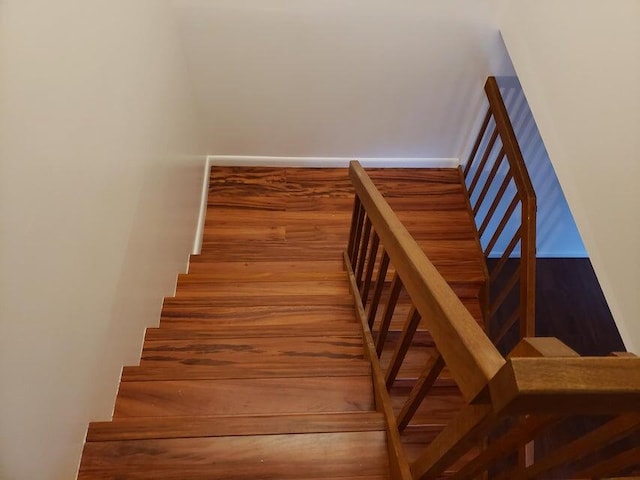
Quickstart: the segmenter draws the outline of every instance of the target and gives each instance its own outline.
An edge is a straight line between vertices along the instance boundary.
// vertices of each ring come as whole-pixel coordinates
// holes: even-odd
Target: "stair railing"
[[[533,478],[570,463],[581,476],[567,476],[562,478],[599,478],[613,473],[623,475],[629,473],[638,459],[638,433],[640,426],[640,359],[634,357],[582,358],[556,339],[523,339],[506,361],[399,220],[358,162],[351,162],[349,174],[356,192],[348,246],[344,258],[358,318],[363,330],[366,358],[371,361],[376,407],[386,417],[391,478],[397,480],[436,479],[455,463],[457,469],[451,478],[470,479],[490,473],[500,479]],[[409,464],[402,445],[401,432],[408,426],[421,403],[429,400],[429,393],[446,366],[466,402],[413,463]],[[435,347],[402,407],[394,412],[389,394],[406,357],[419,324],[428,328]],[[532,455],[532,442],[570,417],[585,414],[608,416],[590,431],[585,432],[540,459]],[[383,372],[380,360],[394,312],[403,291],[409,296],[411,306],[387,367]],[[380,309],[387,278],[392,273],[391,287],[385,292],[386,304]],[[472,457],[465,456],[474,446],[479,453]],[[375,341],[372,329],[374,323],[379,324]],[[613,451],[602,447],[614,445]]]
[[[363,327],[366,356],[372,362],[377,407],[384,412],[389,424],[388,435],[393,478],[406,480],[412,478],[400,443],[398,426],[405,426],[446,364],[466,400],[470,403],[479,396],[503,365],[505,361],[478,324],[399,220],[357,161],[350,163],[349,174],[356,192],[349,242],[345,256],[345,266],[349,274],[358,317]],[[435,343],[438,354],[425,369],[398,418],[392,411],[388,393],[395,380],[421,319],[427,327]],[[406,289],[413,304],[388,370],[382,373],[378,358],[382,350],[401,289]],[[381,325],[375,343],[370,332],[377,314],[387,274],[391,265],[395,270]],[[373,285],[372,298],[368,303],[369,293]]]
[[[511,123],[495,77],[489,77],[484,85],[489,107],[464,169],[464,177],[471,209],[475,218],[485,257],[497,257],[496,261],[489,261],[489,282],[484,305],[485,328],[497,346],[502,341],[514,325],[519,322],[519,338],[535,336],[535,271],[536,249],[536,196]],[[519,247],[519,261],[513,261]]]

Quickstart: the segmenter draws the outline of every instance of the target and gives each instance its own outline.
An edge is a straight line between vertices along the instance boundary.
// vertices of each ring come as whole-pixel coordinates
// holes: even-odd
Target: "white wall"
[[[627,349],[640,353],[640,229],[639,190],[640,170],[640,3],[636,0],[618,0],[614,2],[603,2],[599,0],[539,0],[535,2],[513,2],[500,24],[505,42],[562,186]]]
[[[10,480],[74,479],[88,420],[109,419],[122,364],[137,364],[143,329],[158,322],[162,295],[172,294],[176,274],[184,270],[195,227],[205,149],[199,143],[193,97],[170,8],[164,0],[3,0],[0,9],[0,478]]]
[[[510,66],[501,49],[496,19],[504,0],[450,0],[446,1],[338,0],[172,0],[179,14],[181,29],[207,133],[209,153],[225,155],[319,156],[358,157],[458,157],[482,97],[482,85],[488,74],[508,74]]]

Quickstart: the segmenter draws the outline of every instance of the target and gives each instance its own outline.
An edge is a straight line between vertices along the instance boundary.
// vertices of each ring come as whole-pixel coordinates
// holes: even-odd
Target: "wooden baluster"
[[[364,207],[365,206],[360,205],[358,212],[355,230],[353,249],[353,255],[350,257],[352,269],[355,271],[358,259],[358,253],[360,249],[360,243],[364,221],[366,213]]]
[[[489,311],[489,317],[493,316],[505,300],[520,278],[520,268],[517,268],[513,273],[505,285],[500,292],[495,300],[491,305]]]
[[[416,383],[410,392],[409,396],[398,415],[397,420],[399,430],[403,431],[406,427],[437,379],[444,367],[444,361],[438,351],[434,356],[431,357],[422,371]]]
[[[369,256],[369,260],[365,274],[363,286],[361,292],[361,296],[363,304],[363,307],[366,307],[368,297],[374,268],[375,266],[378,252],[379,242],[379,238],[376,232],[373,230],[373,235],[371,249]]]
[[[390,259],[383,247],[381,261],[378,269],[378,273],[373,295],[368,314],[368,324],[370,331],[373,327],[384,285]]]
[[[479,148],[483,139],[492,115],[491,110],[492,109],[488,109],[484,119],[475,143],[469,156],[466,164],[464,170],[464,177],[466,178],[470,170]]]
[[[359,197],[356,194],[354,197],[354,203],[349,236],[347,250],[352,266],[355,254],[356,236],[357,226],[361,205]]]
[[[546,415],[540,416],[529,415],[525,417],[513,428],[493,441],[473,459],[451,477],[456,480],[471,480],[476,478],[483,472],[487,471],[493,462],[499,458],[503,458],[514,452],[522,446],[529,443],[541,432],[550,426],[558,422],[559,417]]]
[[[628,414],[619,416],[588,433],[556,449],[531,465],[527,466],[520,465],[499,475],[496,480],[504,480],[516,478],[535,478],[560,466],[586,456],[598,449],[628,435],[640,427],[640,414]],[[610,474],[619,473],[617,469],[609,470],[606,461],[583,471],[571,478],[601,478]],[[630,466],[637,463],[638,459],[636,456]]]
[[[497,345],[501,342],[506,335],[513,327],[519,318],[520,312],[519,308],[515,308],[512,312],[508,318],[500,327],[500,329],[497,334],[494,335],[492,339],[494,344]]]
[[[482,237],[485,231],[488,226],[490,221],[494,214],[502,199],[507,187],[512,179],[511,172],[508,172],[499,188],[498,192],[496,192],[496,195],[478,231],[479,236]]]
[[[521,248],[520,309],[520,337],[535,336],[535,296],[536,262],[536,205],[524,196],[522,200],[521,223],[522,233]]]
[[[361,245],[360,252],[358,259],[357,269],[356,276],[356,280],[358,288],[360,288],[362,284],[362,277],[366,260],[368,249],[369,251],[369,244],[371,229],[371,222],[368,215],[365,220],[364,229]]]
[[[387,389],[391,389],[406,355],[411,345],[412,341],[421,319],[420,315],[413,305],[412,305],[402,330],[400,338],[393,354],[392,359],[387,370],[385,380]]]
[[[490,283],[493,283],[496,279],[509,258],[511,254],[520,240],[520,228],[515,233],[504,252],[499,261],[495,264],[490,273]]]
[[[491,152],[498,136],[498,131],[496,127],[494,129],[489,142],[486,148],[480,163],[470,185],[468,189],[468,194],[470,199],[480,178],[484,168],[487,162]]]
[[[485,182],[485,184],[479,195],[474,208],[473,211],[474,216],[477,215],[498,171],[498,170],[504,159],[505,154],[503,149],[501,149]]]
[[[376,340],[376,350],[378,357],[381,355],[390,325],[401,290],[403,285],[397,273],[395,272],[391,285],[389,296],[381,322]]]
[[[484,251],[485,258],[489,255],[499,238],[503,230],[514,212],[516,207],[519,202],[519,199],[517,195],[515,195],[507,208],[503,217],[495,232]]]
[[[603,461],[576,474],[573,478],[592,478],[596,479],[612,477],[623,472],[628,468],[634,467],[638,467],[638,460],[640,457],[640,447],[635,447],[619,453],[608,459]],[[626,477],[632,479],[637,479],[637,476]],[[636,444],[639,442],[636,439]]]
[[[427,447],[424,451],[412,465],[411,469],[414,480],[424,480],[436,478],[463,455],[485,435],[498,424],[498,417],[494,414],[491,404],[466,404],[456,416]]]

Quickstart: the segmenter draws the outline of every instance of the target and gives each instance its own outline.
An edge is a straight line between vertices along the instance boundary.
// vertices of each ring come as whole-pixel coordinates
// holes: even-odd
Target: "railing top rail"
[[[467,401],[472,401],[486,388],[490,381],[505,363],[504,359],[444,279],[428,259],[420,247],[411,236],[358,162],[353,160],[350,165],[349,173],[357,194],[384,247],[414,304],[429,329],[438,349]]]
[[[517,139],[510,120],[495,77],[488,77],[485,86],[485,91],[489,104],[490,110],[494,118],[497,130],[501,139],[506,156],[512,171],[514,181],[521,196],[522,202],[535,207],[536,199],[536,195],[527,170]]]

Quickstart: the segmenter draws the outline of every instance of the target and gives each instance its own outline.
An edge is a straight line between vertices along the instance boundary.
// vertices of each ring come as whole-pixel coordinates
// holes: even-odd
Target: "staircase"
[[[304,478],[381,479],[390,477],[388,425],[374,394],[371,362],[365,359],[362,327],[355,314],[354,299],[341,256],[348,241],[354,192],[347,169],[212,168],[202,254],[192,257],[188,274],[179,276],[175,297],[165,299],[159,328],[147,328],[139,367],[124,367],[112,421],[90,423],[78,479],[167,479]],[[418,242],[477,320],[483,320],[480,296],[487,275],[459,170],[393,170],[370,170],[371,177]],[[409,458],[414,460],[463,401],[455,384],[444,373],[432,393],[438,398],[419,410],[411,428],[403,438]],[[389,395],[397,414],[432,350],[432,341],[425,327],[420,327],[413,343],[419,346],[407,358]],[[400,291],[381,360],[383,369],[387,366],[412,302]],[[394,271],[390,267],[380,303],[387,303]]]
[[[402,170],[390,169],[365,171],[356,161],[348,169],[212,168],[202,255],[192,256],[188,275],[179,276],[175,297],[165,299],[159,327],[147,329],[139,366],[124,368],[111,422],[90,423],[78,475],[79,480],[329,479],[416,480],[442,479],[640,478],[640,358],[626,351],[605,357],[582,357],[555,338],[535,338],[535,196],[496,81],[492,76],[484,84],[489,106],[465,169]],[[508,243],[502,252],[492,251],[503,235]],[[484,260],[498,252],[489,273]]]

